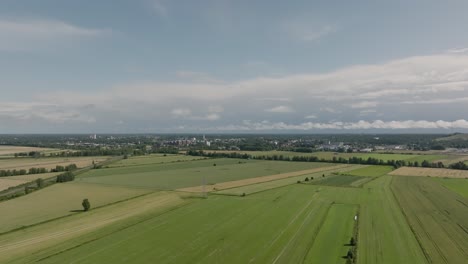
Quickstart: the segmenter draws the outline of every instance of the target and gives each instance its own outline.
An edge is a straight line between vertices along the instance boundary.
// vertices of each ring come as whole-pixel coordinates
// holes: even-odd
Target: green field
[[[365,167],[354,170],[347,172],[348,175],[356,176],[375,177],[381,176],[386,174],[392,171],[394,167],[388,166],[383,166],[371,165],[366,167]]]
[[[199,157],[182,155],[166,154],[153,154],[145,156],[136,156],[121,160],[117,162],[111,164],[107,167],[113,168],[118,167],[123,167],[136,166],[152,164],[167,163],[179,162],[206,159],[205,157]]]
[[[246,195],[255,193],[271,189],[293,184],[297,184],[298,181],[305,183],[305,178],[309,178],[309,183],[313,183],[321,180],[323,175],[326,177],[335,177],[334,173],[347,173],[347,171],[357,168],[363,167],[363,165],[350,165],[349,167],[334,169],[330,169],[325,171],[309,174],[293,177],[272,181],[256,184],[248,185],[240,187],[228,189],[216,192],[217,194],[240,195]]]
[[[312,184],[320,185],[335,186],[356,186],[352,184],[359,181],[360,181],[367,178],[368,177],[356,176],[341,175],[337,175],[335,176],[327,177],[319,180],[317,181],[312,182]]]
[[[396,196],[409,222],[424,250],[426,256],[432,263],[465,263],[468,258],[468,237],[467,233],[468,227],[468,199],[462,197],[448,190],[430,178],[402,177],[395,177],[392,186]]]
[[[211,184],[250,178],[303,170],[322,167],[332,165],[325,163],[306,163],[296,162],[247,160],[227,159],[211,159],[209,160],[203,160],[164,164],[156,164],[94,170],[80,176],[77,181],[81,182],[96,183],[110,185],[171,190],[180,188],[203,185],[203,179],[207,185]]]
[[[353,235],[353,231],[354,225],[358,223],[354,219],[359,208],[355,205],[343,204],[333,204],[329,209],[327,214],[314,242],[304,261],[307,263],[344,263],[343,256],[345,256],[350,248],[347,244],[349,243],[350,239]]]
[[[25,226],[31,225],[59,217],[72,214],[77,210],[82,210],[81,202],[84,198],[88,198],[91,202],[93,207],[97,207],[103,205],[143,194],[148,192],[140,189],[124,188],[120,187],[112,188],[100,185],[72,183],[63,183],[61,184],[56,184],[52,186],[12,200],[5,201],[0,203],[1,220],[0,233]]]
[[[466,179],[445,178],[431,178],[434,180],[440,183],[447,188],[465,197],[466,198],[468,198],[468,180]]]
[[[109,168],[94,169],[77,176],[75,182],[54,185],[19,198],[0,203],[1,222],[0,233],[0,263],[130,263],[345,263],[351,235],[357,238],[357,263],[463,263],[467,256],[468,238],[464,230],[468,230],[467,189],[466,180],[435,179],[424,177],[402,177],[385,175],[393,169],[389,166],[345,165],[333,168],[331,163],[324,163],[223,159],[184,160],[175,155],[150,155],[130,158],[111,164]],[[206,195],[174,191],[174,189],[201,185],[204,178],[206,184],[226,182],[324,167],[325,171],[317,172],[222,190]],[[94,209],[89,212],[80,212],[82,198],[89,198]],[[358,221],[353,220],[358,213]]]

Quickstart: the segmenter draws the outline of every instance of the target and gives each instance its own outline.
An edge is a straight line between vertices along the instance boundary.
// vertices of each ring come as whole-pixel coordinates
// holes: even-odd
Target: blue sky
[[[468,2],[463,0],[439,1],[426,0],[400,1],[328,1],[128,0],[98,1],[40,0],[1,0],[0,5],[0,133],[57,133],[244,132],[341,132],[464,131],[468,129],[468,35],[466,31]]]

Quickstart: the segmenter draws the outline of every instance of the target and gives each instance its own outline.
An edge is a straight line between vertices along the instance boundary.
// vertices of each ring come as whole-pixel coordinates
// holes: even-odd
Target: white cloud
[[[171,111],[172,115],[174,115],[176,117],[187,117],[191,115],[192,113],[193,112],[189,109],[185,108],[176,108]]]
[[[445,121],[441,120],[437,121],[415,120],[395,121],[388,121],[376,120],[371,122],[362,120],[357,122],[341,122],[319,123],[308,122],[297,124],[289,124],[282,122],[270,122],[266,121],[258,122],[253,122],[245,119],[241,125],[234,125],[222,126],[214,128],[209,128],[209,130],[232,131],[264,131],[287,130],[293,131],[294,130],[323,130],[327,129],[336,130],[358,130],[381,129],[393,130],[406,129],[468,129],[468,121],[461,119],[462,120],[450,121]]]
[[[291,113],[295,111],[291,108],[292,107],[286,106],[280,105],[282,106],[278,106],[268,109],[264,110],[267,112],[276,113]]]
[[[307,119],[315,119],[319,118],[315,115],[308,115],[303,118]]]
[[[342,112],[340,111],[330,107],[323,107],[319,109],[321,110],[320,111],[322,112],[335,113],[333,114],[340,113]]]
[[[58,20],[38,19],[4,19],[0,18],[0,39],[2,40],[0,43],[0,50],[18,50],[33,49],[38,47],[42,47],[48,44],[54,43],[55,44],[61,41],[79,38],[87,38],[101,36],[111,31],[108,30],[87,28],[74,25]]]
[[[454,48],[456,49],[452,49],[448,50],[448,53],[468,53],[468,48]]]
[[[316,41],[328,35],[337,31],[337,27],[333,25],[329,24],[318,23],[314,21],[311,21],[307,19],[302,19],[297,18],[282,22],[282,27],[285,32],[293,38],[298,40],[305,41],[309,42]]]
[[[373,108],[377,106],[378,104],[377,102],[369,101],[364,101],[360,102],[351,104],[351,108],[355,108],[359,109],[364,108]]]

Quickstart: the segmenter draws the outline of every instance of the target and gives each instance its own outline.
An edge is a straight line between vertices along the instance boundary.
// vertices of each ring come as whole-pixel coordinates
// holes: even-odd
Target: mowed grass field
[[[113,168],[107,168],[96,170],[78,176],[76,181],[108,185],[125,186],[169,190],[203,185],[203,181],[207,185],[264,176],[324,167],[334,165],[326,163],[308,163],[276,161],[244,160],[232,159],[209,159],[174,163],[154,164]]]
[[[468,199],[454,193],[445,188],[435,181],[428,178],[402,177],[395,177],[392,185],[395,195],[419,241],[424,249],[424,253],[431,263],[466,263],[468,256],[468,237],[467,233],[468,227]]]
[[[93,208],[101,206],[147,193],[146,190],[140,189],[117,187],[110,187],[99,185],[72,182],[58,184],[39,190],[27,195],[11,200],[0,202],[0,209],[1,217],[0,234],[13,229],[35,224],[41,222],[71,214],[83,209],[81,203],[83,199],[88,198]]]

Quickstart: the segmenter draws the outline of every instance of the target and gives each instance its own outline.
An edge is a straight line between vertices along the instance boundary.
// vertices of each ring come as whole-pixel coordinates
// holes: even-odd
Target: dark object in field
[[[84,199],[82,203],[82,205],[84,209],[84,211],[89,211],[90,207],[91,207],[90,203],[88,199]]]

